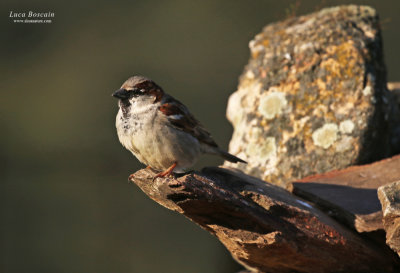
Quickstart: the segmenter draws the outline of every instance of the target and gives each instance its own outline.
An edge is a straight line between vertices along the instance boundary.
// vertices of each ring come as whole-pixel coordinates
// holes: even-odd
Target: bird
[[[153,178],[170,176],[174,173],[183,173],[193,166],[199,157],[203,154],[214,154],[234,163],[247,163],[247,162],[221,149],[213,139],[211,135],[203,126],[189,111],[185,105],[167,93],[157,84],[152,80],[144,76],[136,75],[129,78],[122,84],[121,88],[113,92],[112,96],[118,99],[119,109],[116,118],[116,124],[117,133],[120,143],[136,157],[141,163],[158,172]],[[132,179],[133,174],[128,178]]]

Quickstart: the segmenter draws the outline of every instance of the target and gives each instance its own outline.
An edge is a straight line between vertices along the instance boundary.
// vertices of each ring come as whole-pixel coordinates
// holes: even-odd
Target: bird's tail
[[[236,163],[239,162],[246,163],[247,165],[247,162],[227,152],[219,149],[217,150],[219,155],[220,155],[226,160],[230,162]]]
[[[203,145],[202,148],[203,152],[206,153],[217,155],[218,155],[222,157],[226,160],[233,163],[241,162],[247,164],[247,162],[225,151],[220,149],[219,147],[213,147],[209,145]]]

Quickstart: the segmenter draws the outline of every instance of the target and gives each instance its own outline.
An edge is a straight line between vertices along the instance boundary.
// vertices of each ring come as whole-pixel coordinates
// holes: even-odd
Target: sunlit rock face
[[[246,160],[248,164],[234,165],[247,173],[261,178],[267,181],[283,186],[289,181],[309,175],[346,167],[350,165],[365,163],[390,155],[388,119],[394,105],[386,88],[386,73],[383,59],[381,38],[378,17],[374,9],[364,6],[343,6],[323,10],[309,15],[290,19],[266,26],[250,43],[251,58],[240,79],[238,90],[230,96],[226,115],[235,128],[230,145],[230,152]],[[233,166],[230,162],[226,166]]]

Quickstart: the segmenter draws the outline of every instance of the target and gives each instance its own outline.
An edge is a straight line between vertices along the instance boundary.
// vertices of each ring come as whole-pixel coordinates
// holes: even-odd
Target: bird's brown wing
[[[209,145],[215,147],[219,147],[212,138],[210,134],[200,123],[188,110],[183,104],[178,101],[174,99],[166,102],[159,107],[160,112],[163,113],[174,127],[185,132],[189,133],[201,142]]]

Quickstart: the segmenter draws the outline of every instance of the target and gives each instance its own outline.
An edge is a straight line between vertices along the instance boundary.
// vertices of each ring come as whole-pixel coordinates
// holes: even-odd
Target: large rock
[[[248,161],[247,165],[241,163],[238,167],[247,173],[284,187],[288,181],[357,164],[368,163],[390,155],[388,124],[387,120],[393,104],[388,98],[388,91],[386,87],[386,74],[382,53],[382,43],[377,12],[372,7],[351,5],[325,9],[319,12],[269,25],[250,42],[251,57],[240,79],[238,89],[229,99],[227,116],[235,128],[230,145],[230,152]]]

